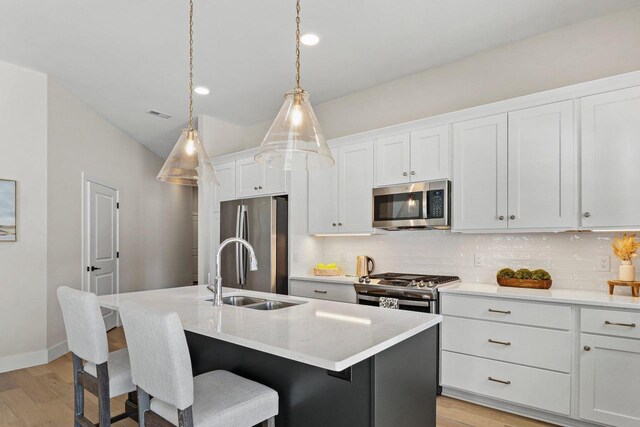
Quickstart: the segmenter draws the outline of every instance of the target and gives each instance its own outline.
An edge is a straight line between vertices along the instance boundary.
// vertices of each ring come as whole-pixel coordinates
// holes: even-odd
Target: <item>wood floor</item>
[[[72,361],[69,353],[49,364],[0,374],[0,427],[23,427],[40,426],[53,427],[73,427],[73,392]],[[504,427],[508,426],[519,427],[548,426],[548,424],[446,397],[439,397],[437,404],[437,425],[443,427],[466,427],[471,426],[494,427]],[[108,332],[110,351],[126,347],[123,331],[119,328]],[[85,413],[90,420],[97,420],[97,399],[91,393],[86,393],[85,404]],[[123,412],[125,397],[112,398],[112,415]],[[131,420],[124,420],[114,425],[121,426],[138,426]]]

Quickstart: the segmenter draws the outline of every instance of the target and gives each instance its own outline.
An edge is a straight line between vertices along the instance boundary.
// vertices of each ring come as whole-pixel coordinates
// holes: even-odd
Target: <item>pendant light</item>
[[[309,94],[300,87],[300,0],[296,0],[296,87],[291,91],[286,93],[284,103],[277,115],[254,158],[257,162],[269,167],[286,170],[301,168],[312,169],[331,168],[335,163],[320,126],[309,101]]]
[[[183,129],[179,138],[168,157],[157,177],[158,180],[168,183],[193,186],[198,186],[199,181],[219,185],[215,171],[200,139],[200,135],[193,125],[193,0],[190,0],[189,21],[189,110],[188,127]]]

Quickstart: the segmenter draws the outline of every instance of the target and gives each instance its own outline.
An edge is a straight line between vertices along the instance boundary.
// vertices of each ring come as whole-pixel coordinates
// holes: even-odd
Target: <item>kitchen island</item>
[[[98,297],[103,308],[116,310],[123,301],[131,301],[179,313],[187,337],[194,375],[217,369],[224,369],[271,387],[279,393],[279,414],[276,418],[277,426],[435,426],[435,419],[437,335],[435,326],[441,322],[442,316],[327,301],[224,288],[223,296],[242,296],[294,304],[287,307],[271,310],[229,305],[215,308],[209,300],[213,295],[203,286],[184,287]]]

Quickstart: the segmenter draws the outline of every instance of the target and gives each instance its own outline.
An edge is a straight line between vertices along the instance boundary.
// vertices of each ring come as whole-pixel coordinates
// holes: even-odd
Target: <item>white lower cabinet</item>
[[[355,290],[352,284],[346,283],[347,284],[314,281],[310,280],[291,280],[289,292],[291,296],[296,296],[328,300],[351,303],[356,303],[356,295]]]

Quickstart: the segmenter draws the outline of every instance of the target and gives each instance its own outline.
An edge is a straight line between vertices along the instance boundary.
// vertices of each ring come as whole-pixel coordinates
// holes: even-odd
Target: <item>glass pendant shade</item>
[[[286,170],[302,168],[311,169],[331,168],[335,163],[320,126],[309,101],[309,95],[301,89],[296,89],[285,94],[285,102],[276,117],[254,158],[257,162],[269,167]]]
[[[198,186],[200,182],[205,182],[217,185],[219,184],[215,171],[201,141],[197,130],[191,129],[183,129],[181,135],[164,164],[157,177],[158,180],[168,183],[192,186]]]

